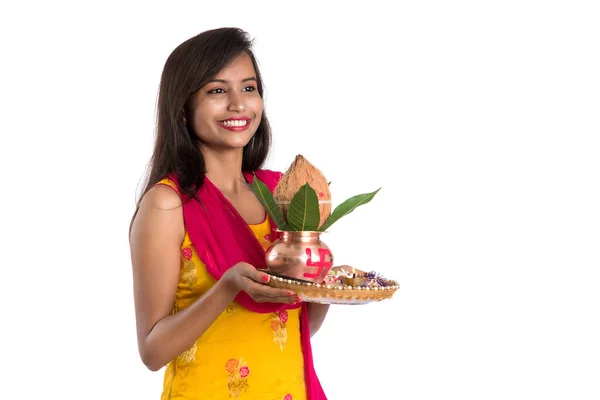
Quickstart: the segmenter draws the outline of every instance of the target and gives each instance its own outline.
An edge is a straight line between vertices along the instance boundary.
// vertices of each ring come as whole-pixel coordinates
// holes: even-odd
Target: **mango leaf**
[[[381,188],[380,188],[375,191],[371,193],[360,194],[352,197],[348,199],[335,208],[335,209],[319,229],[319,231],[324,231],[327,229],[341,218],[355,210],[358,206],[363,205],[367,203],[372,200],[375,195]]]
[[[258,199],[266,210],[272,220],[276,222],[278,229],[283,230],[290,230],[282,214],[273,197],[271,192],[267,186],[255,176],[254,177],[251,187],[252,190]]]
[[[317,194],[306,182],[296,193],[292,199],[288,211],[288,222],[292,230],[297,231],[312,231],[317,230],[320,220],[320,214]]]

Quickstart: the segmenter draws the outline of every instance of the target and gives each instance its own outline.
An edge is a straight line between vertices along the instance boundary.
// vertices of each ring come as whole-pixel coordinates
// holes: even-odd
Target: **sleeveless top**
[[[166,366],[161,400],[206,400],[210,399],[263,400],[306,400],[303,358],[300,336],[300,308],[266,314],[251,312],[234,301],[222,313],[201,337],[188,349]],[[181,247],[181,269],[173,309],[173,314],[187,307],[211,288],[217,282],[206,270],[204,263],[200,260],[186,231]],[[249,226],[265,249],[271,244],[270,237],[271,229],[268,217],[262,223]],[[159,182],[176,190],[175,184],[167,178]]]

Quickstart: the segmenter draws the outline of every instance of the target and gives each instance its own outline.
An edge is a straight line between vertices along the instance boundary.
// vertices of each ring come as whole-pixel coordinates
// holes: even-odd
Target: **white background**
[[[378,271],[402,284],[393,300],[362,306],[335,306],[313,342],[316,369],[330,399],[600,399],[600,210],[600,116],[600,15],[593,1],[422,1],[406,2],[233,2],[27,2],[3,3],[0,10],[1,72],[0,164],[3,175],[1,202],[1,399],[159,399],[163,373],[146,371],[137,352],[127,229],[153,144],[154,111],[160,75],[165,59],[179,43],[206,29],[234,25],[251,32],[266,85],[266,109],[274,131],[274,148],[266,167],[285,170],[296,154],[303,154],[331,179],[334,205],[350,196],[383,187],[374,200],[337,223],[324,238],[340,262]]]

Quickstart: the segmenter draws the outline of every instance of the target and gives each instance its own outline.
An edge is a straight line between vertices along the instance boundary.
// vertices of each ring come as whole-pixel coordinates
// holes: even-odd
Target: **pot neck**
[[[281,237],[284,241],[293,240],[310,241],[319,240],[320,236],[323,232],[317,231],[281,231]]]

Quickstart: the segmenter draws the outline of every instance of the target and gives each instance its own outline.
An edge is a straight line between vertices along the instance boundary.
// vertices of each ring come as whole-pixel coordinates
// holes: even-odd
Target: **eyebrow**
[[[226,84],[230,82],[228,80],[220,79],[212,79],[209,83],[213,82],[224,83]],[[249,77],[244,79],[240,82],[254,81],[258,80],[255,78],[257,77]]]

